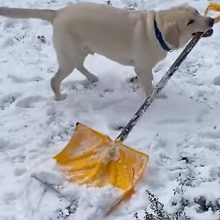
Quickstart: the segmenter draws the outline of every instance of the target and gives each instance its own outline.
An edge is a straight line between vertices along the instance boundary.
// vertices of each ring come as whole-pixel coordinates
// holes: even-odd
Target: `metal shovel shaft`
[[[203,35],[203,33],[197,33],[188,44],[173,64],[159,82],[152,92],[150,96],[147,97],[145,101],[125,127],[124,127],[122,131],[119,135],[116,140],[120,141],[124,141],[127,137],[128,135],[136,124],[139,119],[145,112],[149,107],[156,97],[166,85],[171,77],[172,77],[181,64],[197,43]]]

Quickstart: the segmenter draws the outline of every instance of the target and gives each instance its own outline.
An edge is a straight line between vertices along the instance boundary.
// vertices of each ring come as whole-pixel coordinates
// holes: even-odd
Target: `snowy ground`
[[[220,107],[220,59],[219,55],[220,47],[220,26],[216,25],[214,34],[211,38],[201,40],[165,89],[166,99],[157,99],[125,142],[150,155],[150,161],[143,178],[136,188],[136,192],[130,200],[122,205],[109,217],[103,217],[107,203],[113,201],[114,193],[111,188],[101,190],[76,188],[67,189],[70,199],[77,199],[74,212],[70,217],[61,210],[68,206],[69,202],[59,199],[56,194],[49,190],[45,191],[41,184],[30,176],[41,163],[41,171],[47,172],[54,165],[47,162],[69,142],[76,121],[80,121],[115,138],[119,132],[118,128],[125,124],[143,101],[145,97],[142,91],[131,84],[129,80],[134,74],[132,68],[124,67],[110,61],[100,56],[89,57],[86,61],[87,67],[101,79],[96,85],[91,85],[77,72],[71,75],[64,83],[62,88],[68,95],[67,99],[61,102],[54,101],[49,82],[58,67],[51,41],[52,27],[46,22],[38,20],[28,20],[18,21],[7,19],[1,17],[0,24],[0,132],[0,220],[63,219],[90,220],[90,219],[129,220],[133,219],[134,213],[139,212],[140,220],[144,209],[150,207],[145,189],[153,193],[164,203],[167,210],[172,213],[183,208],[187,216],[194,220],[220,220],[220,119],[219,115]],[[59,8],[74,2],[53,0],[10,0],[0,0],[0,6],[6,6],[46,8]],[[138,7],[154,9],[167,8],[178,3],[184,3],[188,2],[203,12],[209,1],[149,0],[145,2],[138,0]],[[154,69],[156,82],[163,75],[180,51],[171,53],[164,62]],[[115,0],[112,4],[124,8],[135,1]]]

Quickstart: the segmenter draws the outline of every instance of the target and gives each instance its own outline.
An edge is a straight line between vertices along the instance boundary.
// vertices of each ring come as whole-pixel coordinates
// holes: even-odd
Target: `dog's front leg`
[[[152,85],[153,78],[152,69],[148,67],[149,68],[141,68],[135,67],[135,71],[137,75],[139,83],[141,84],[141,86],[144,90],[146,94],[146,96],[149,96],[151,93],[153,89],[153,83]]]

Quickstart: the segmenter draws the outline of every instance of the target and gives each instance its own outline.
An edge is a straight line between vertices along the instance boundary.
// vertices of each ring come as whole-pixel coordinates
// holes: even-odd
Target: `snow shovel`
[[[205,11],[205,15],[207,15],[209,11],[220,11],[220,3],[210,3],[206,9]],[[215,19],[215,23],[220,21],[220,16],[218,16],[213,19]]]
[[[175,72],[200,39],[202,37],[207,37],[212,35],[213,31],[212,29],[205,33],[197,33],[188,44],[180,55],[154,89],[149,97],[147,97],[143,104],[134,115],[115,140],[112,140],[107,136],[99,132],[80,123],[77,123],[74,133],[70,141],[63,150],[54,157],[61,169],[65,174],[68,180],[78,184],[85,184],[89,186],[102,187],[107,185],[111,185],[123,191],[122,196],[118,199],[114,205],[115,206],[123,199],[132,193],[134,186],[141,177],[149,158],[147,155],[131,148],[122,143],[127,137],[140,118],[149,107],[158,94],[166,85]]]

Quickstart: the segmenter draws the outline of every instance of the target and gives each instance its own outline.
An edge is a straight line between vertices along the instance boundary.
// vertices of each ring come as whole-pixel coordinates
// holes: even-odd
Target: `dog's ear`
[[[180,38],[179,34],[180,35],[177,25],[175,21],[174,21],[167,23],[165,27],[164,33],[164,37],[166,41],[167,42],[171,45],[172,45],[174,49],[178,49],[180,45],[179,42]]]

